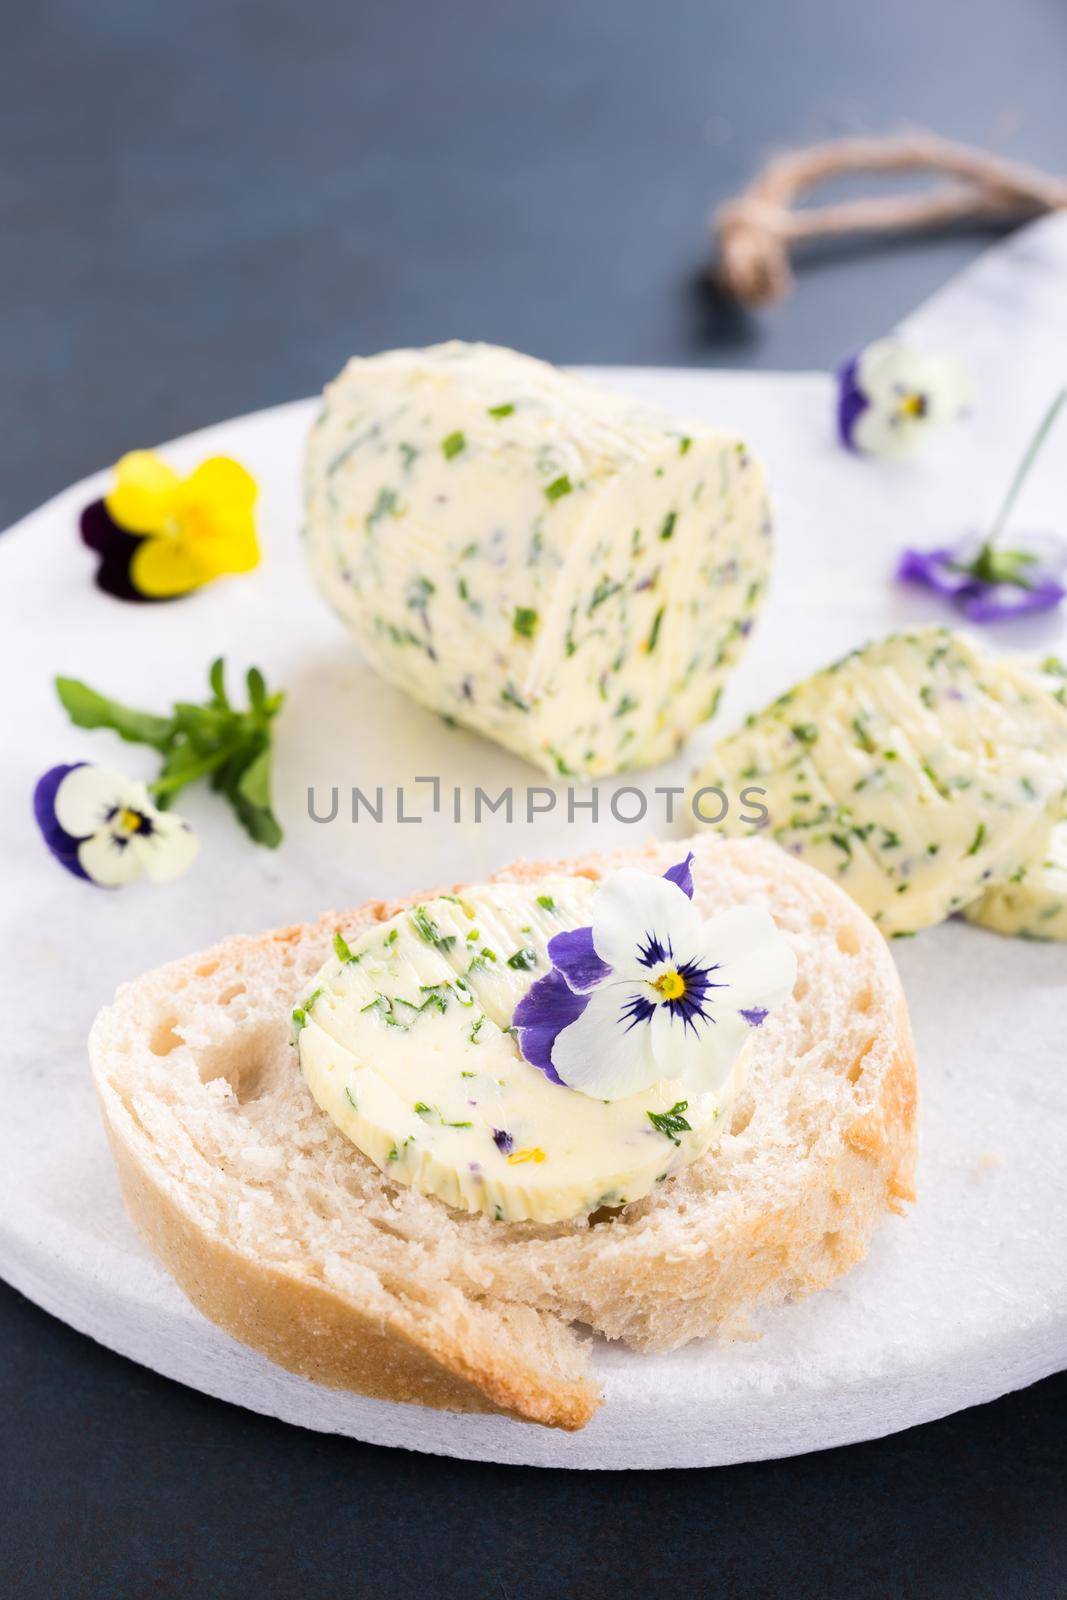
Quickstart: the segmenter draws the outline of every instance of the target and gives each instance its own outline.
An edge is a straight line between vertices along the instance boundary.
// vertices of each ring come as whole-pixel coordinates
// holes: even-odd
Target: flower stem
[[[1067,387],[1061,389],[1051,403],[1018,466],[1003,502],[984,541],[983,552],[990,551],[1000,538],[1012,510],[1030,472],[1067,399]]]

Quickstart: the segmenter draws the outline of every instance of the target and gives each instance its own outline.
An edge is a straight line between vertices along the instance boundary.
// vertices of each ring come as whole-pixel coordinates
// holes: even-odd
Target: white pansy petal
[[[896,340],[882,340],[863,350],[856,364],[856,384],[871,404],[859,421],[865,420],[869,441],[860,445],[872,453],[905,455],[926,429],[956,420],[971,402],[971,385],[967,369],[952,356],[915,349]],[[900,401],[905,394],[921,394],[927,407],[921,417],[899,416]],[[881,414],[881,426],[890,429],[887,435],[874,431],[880,427],[870,413]],[[889,425],[897,417],[899,424]]]
[[[75,768],[63,778],[55,794],[55,814],[60,827],[74,838],[81,838],[93,834],[102,827],[108,814],[116,806],[136,803],[133,797],[136,786],[123,774],[89,764]]]
[[[782,1003],[792,992],[796,980],[797,962],[795,952],[766,910],[753,904],[733,907],[710,920],[702,928],[701,939],[707,960],[718,963],[720,968],[711,975],[713,981],[728,984],[728,988],[711,991],[713,1014],[717,1017],[724,1012],[757,1007],[769,1010]]]
[[[686,1063],[690,1058],[701,1059],[705,1053],[705,1039],[711,1028],[711,1023],[697,1019],[695,1033],[693,1028],[685,1026],[680,1016],[673,1014],[667,1005],[659,1004],[649,1024],[652,1053],[659,1079],[683,1078]]]
[[[639,869],[623,868],[609,876],[596,891],[591,908],[592,937],[596,953],[622,978],[644,978],[648,970],[639,963],[638,954],[649,935],[656,935],[665,945],[669,939],[676,948],[691,946],[699,925],[699,918],[688,896],[673,882]]]
[[[937,353],[918,349],[896,340],[881,340],[867,347],[857,361],[856,380],[859,387],[872,400],[890,400],[905,392],[958,393],[964,370],[954,358]]]
[[[871,401],[889,400],[898,392],[899,387],[910,388],[915,386],[915,379],[920,370],[926,372],[926,359],[911,347],[897,340],[887,339],[873,342],[861,352],[856,363],[856,384]]]
[[[166,882],[175,879],[187,870],[198,853],[199,841],[196,834],[178,817],[152,810],[150,814],[155,829],[151,835],[136,838],[133,842],[141,854],[147,876],[154,882]]]
[[[140,853],[128,844],[119,844],[109,829],[102,829],[81,844],[77,851],[79,863],[88,876],[98,885],[112,887],[128,884],[140,876],[144,866]]]
[[[658,1080],[661,1075],[652,1053],[649,1021],[645,1020],[632,1023],[626,1009],[633,998],[643,998],[642,988],[629,984],[606,983],[593,993],[581,1017],[560,1032],[552,1048],[552,1065],[566,1086],[595,1098],[611,1101],[634,1095]]]
[[[734,1011],[719,1013],[716,1023],[701,1030],[700,1045],[695,1048],[688,1047],[678,1055],[673,1076],[680,1080],[691,1093],[718,1093],[726,1082],[741,1051],[749,1040],[752,1030]]]
[[[879,400],[871,404],[859,414],[852,426],[852,440],[856,449],[865,454],[886,459],[905,459],[914,453],[921,444],[924,434],[923,430],[930,425],[923,419],[898,416]]]

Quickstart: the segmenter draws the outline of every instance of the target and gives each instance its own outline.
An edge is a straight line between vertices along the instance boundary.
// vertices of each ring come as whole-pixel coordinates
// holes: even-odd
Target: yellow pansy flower
[[[223,574],[247,572],[259,563],[253,511],[258,489],[253,479],[237,461],[221,456],[207,459],[184,479],[152,451],[133,451],[117,463],[114,486],[105,498],[106,511],[115,524],[142,540],[130,559],[129,578],[134,588],[148,598],[159,599],[181,595],[206,584]]]

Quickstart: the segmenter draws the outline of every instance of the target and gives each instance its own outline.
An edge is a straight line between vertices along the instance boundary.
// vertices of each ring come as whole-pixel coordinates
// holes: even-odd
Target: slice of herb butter
[[[996,885],[1011,883],[1044,851],[1050,826],[1067,812],[1067,716],[1052,696],[1021,666],[981,656],[965,639],[939,628],[896,636],[862,649],[800,684],[715,747],[693,786],[714,785],[733,796],[745,785],[765,788],[766,828],[782,846],[838,880],[888,935],[901,935],[941,921]],[[719,830],[730,834],[752,833],[735,804]]]
[[[1061,825],[1051,831],[1047,852],[1033,866],[1021,868],[1012,881],[989,891],[979,900],[965,909],[964,916],[971,922],[1001,934],[1039,941],[1067,941],[1067,825]]]
[[[514,1007],[533,982],[550,970],[545,946],[556,931],[587,924],[592,882],[558,877],[533,886],[502,883],[427,902],[363,933],[348,946],[341,938],[293,1016],[301,1068],[314,1099],[346,1136],[390,1177],[465,1211],[482,1211],[496,1220],[550,1223],[638,1199],[708,1149],[724,1127],[744,1076],[746,1048],[719,1095],[687,1093],[678,1083],[662,1082],[631,1098],[605,1103],[552,1082],[522,1058],[509,1026]]]
[[[589,776],[652,763],[675,753],[695,726],[710,714],[725,676],[745,645],[765,587],[772,551],[764,475],[738,439],[702,423],[684,425],[515,352],[490,346],[452,343],[354,360],[327,390],[323,410],[308,442],[305,479],[307,554],[317,583],[377,670],[423,703],[485,734],[554,774]]]

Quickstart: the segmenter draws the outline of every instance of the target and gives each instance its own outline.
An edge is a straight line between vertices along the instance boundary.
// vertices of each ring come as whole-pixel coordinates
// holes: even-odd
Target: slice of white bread
[[[644,1200],[614,1212],[552,1225],[496,1223],[390,1182],[316,1108],[289,1042],[289,1013],[341,928],[347,938],[409,902],[374,902],[311,925],[230,940],[127,984],[93,1026],[89,1053],[126,1203],[137,1226],[196,1306],[228,1332],[309,1379],[383,1398],[464,1411],[492,1411],[563,1428],[581,1428],[599,1405],[595,1387],[584,1375],[589,1351],[574,1323],[642,1349],[669,1350],[700,1336],[741,1332],[752,1309],[820,1289],[862,1258],[879,1217],[911,1197],[917,1145],[917,1085],[908,1016],[895,964],[873,922],[829,880],[768,843],[709,839],[693,840],[695,901],[704,916],[744,901],[765,904],[798,952],[796,993],[756,1034],[750,1081],[721,1145]],[[498,876],[527,881],[561,869],[595,878],[627,861],[664,872],[686,847],[661,843],[578,862],[514,866]]]

